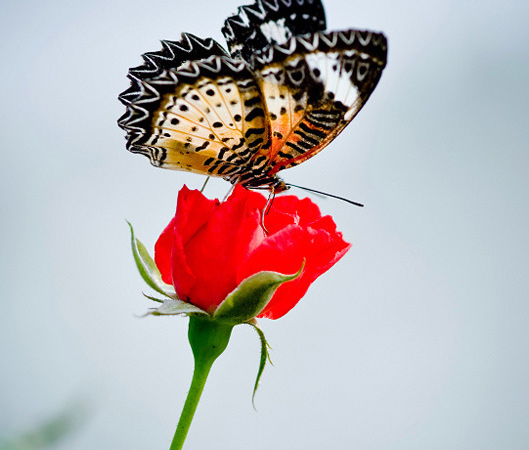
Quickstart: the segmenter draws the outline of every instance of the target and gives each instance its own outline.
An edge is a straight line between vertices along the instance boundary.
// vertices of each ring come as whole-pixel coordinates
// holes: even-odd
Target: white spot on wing
[[[285,17],[276,21],[272,21],[266,22],[260,25],[260,29],[265,37],[269,42],[273,42],[277,44],[281,44],[287,41],[292,35],[289,29],[285,25]]]
[[[312,72],[317,69],[320,73],[320,78],[324,85],[325,92],[330,93],[334,95],[334,100],[340,102],[349,107],[355,102],[358,97],[358,89],[351,83],[351,71],[345,71],[342,64],[338,53],[327,53],[317,52],[305,56],[306,61]]]

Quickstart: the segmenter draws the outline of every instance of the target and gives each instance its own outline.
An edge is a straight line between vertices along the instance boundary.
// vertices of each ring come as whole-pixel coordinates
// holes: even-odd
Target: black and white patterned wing
[[[280,170],[297,165],[318,153],[335,138],[356,115],[368,99],[375,88],[386,64],[387,52],[387,42],[384,34],[367,31],[348,30],[336,32],[320,32],[307,36],[293,37],[282,45],[272,46],[253,56],[252,63],[270,120],[271,146],[267,149],[268,161],[267,175],[272,176]]]
[[[214,55],[222,56],[228,55],[224,48],[214,40],[210,38],[203,39],[188,33],[182,33],[182,37],[180,41],[176,41],[162,40],[162,51],[143,53],[144,64],[130,69],[128,75],[131,85],[128,89],[119,95],[119,99],[123,104],[127,106],[140,95],[142,81],[154,78],[162,73],[165,69],[177,69],[188,61],[199,61]],[[118,121],[119,124],[132,120],[128,115],[132,112],[129,108],[126,113]]]
[[[226,20],[222,31],[227,41],[231,55],[235,58],[240,58],[249,62],[252,55],[270,45],[284,44],[288,39],[294,36],[303,35],[325,30],[326,24],[324,9],[320,0],[257,0],[254,4],[239,7],[237,13]]]
[[[120,96],[120,100],[127,106],[127,110],[118,123],[127,133],[127,150],[147,156],[154,166],[223,177],[233,182],[242,173],[251,169],[251,159],[260,149],[269,145],[269,131],[263,108],[262,97],[253,74],[246,62],[217,54],[206,57],[206,46],[221,51],[209,40],[197,40],[191,47],[187,47],[187,57],[201,59],[184,61],[170,55],[165,60],[168,45],[164,43],[164,51],[147,54],[146,61],[155,61],[150,65],[131,70],[132,86]],[[183,46],[181,42],[169,44],[171,49]],[[185,35],[184,43],[192,39]],[[200,43],[197,49],[196,42]]]

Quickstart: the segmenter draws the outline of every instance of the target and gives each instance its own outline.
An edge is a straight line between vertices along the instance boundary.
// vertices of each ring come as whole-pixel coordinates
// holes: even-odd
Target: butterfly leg
[[[201,193],[203,193],[205,189],[206,185],[207,185],[210,178],[210,176],[207,176],[206,179],[203,184],[202,188],[200,190]]]
[[[225,202],[229,196],[230,196],[233,191],[235,187],[235,184],[233,184],[230,188],[226,194],[223,199],[223,202]]]
[[[261,226],[267,235],[269,235],[270,234],[267,229],[264,223],[264,219],[265,217],[269,212],[272,206],[273,202],[275,198],[275,190],[273,186],[270,188],[270,192],[266,203],[261,215]]]

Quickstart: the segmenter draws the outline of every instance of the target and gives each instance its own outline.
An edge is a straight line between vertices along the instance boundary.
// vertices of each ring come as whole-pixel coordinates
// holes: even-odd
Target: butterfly
[[[295,166],[314,156],[330,143],[358,113],[377,85],[387,61],[387,40],[382,33],[351,29],[343,31],[326,32],[325,14],[321,0],[257,0],[253,5],[238,7],[238,12],[225,21],[222,31],[228,45],[229,53],[215,40],[183,33],[180,41],[162,41],[162,50],[143,54],[144,64],[129,70],[130,87],[119,96],[127,111],[117,122],[127,133],[127,150],[147,156],[154,166],[220,177],[247,188],[266,189],[277,193],[289,188],[277,174],[281,170]]]

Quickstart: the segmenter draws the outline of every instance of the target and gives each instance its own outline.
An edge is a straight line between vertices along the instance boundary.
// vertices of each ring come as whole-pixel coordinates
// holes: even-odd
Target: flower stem
[[[228,344],[233,326],[197,316],[190,316],[188,336],[193,352],[195,364],[192,382],[170,449],[171,450],[180,450],[182,449],[209,373],[214,362],[226,348]]]
[[[212,363],[208,367],[207,365],[199,366],[197,363],[195,366],[192,383],[182,412],[180,418],[171,446],[169,450],[178,450],[182,449],[190,426],[193,418],[210,370]]]

